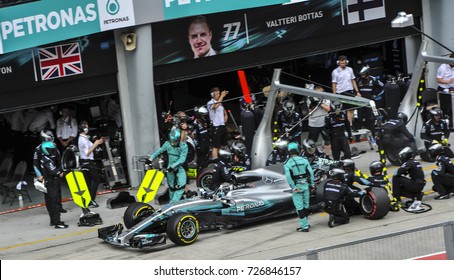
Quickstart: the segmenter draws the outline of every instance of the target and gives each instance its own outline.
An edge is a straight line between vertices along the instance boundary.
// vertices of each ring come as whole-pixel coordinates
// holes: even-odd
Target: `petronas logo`
[[[120,9],[120,5],[117,0],[108,0],[106,5],[106,9],[109,14],[112,15],[116,15],[118,13]]]

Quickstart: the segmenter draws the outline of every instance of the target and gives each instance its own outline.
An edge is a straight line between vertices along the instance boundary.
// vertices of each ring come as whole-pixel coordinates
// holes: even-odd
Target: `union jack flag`
[[[54,46],[51,47],[41,48],[38,50],[39,54],[39,60],[41,72],[41,79],[46,80],[81,74],[83,73],[82,63],[80,50],[78,42]]]

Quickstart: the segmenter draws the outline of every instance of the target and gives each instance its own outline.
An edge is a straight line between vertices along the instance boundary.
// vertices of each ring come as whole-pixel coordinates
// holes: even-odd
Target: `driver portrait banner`
[[[370,28],[384,25],[388,26],[397,13],[405,8],[408,13],[420,14],[419,5],[411,5],[411,0],[392,1],[388,0],[332,0],[322,1],[309,0],[305,1],[297,1],[283,5],[279,5],[222,12],[214,14],[198,12],[195,16],[159,22],[152,24],[153,40],[153,59],[154,65],[161,65],[193,60],[197,58],[208,59],[220,55],[291,43],[298,41],[313,40],[317,38],[324,40],[338,34],[344,34],[354,40],[361,38],[361,33]],[[383,30],[382,34],[377,34],[377,38],[391,36],[388,34],[400,32],[390,28]],[[202,50],[205,46],[207,50],[196,53],[197,49]],[[337,42],[332,42],[334,46]]]

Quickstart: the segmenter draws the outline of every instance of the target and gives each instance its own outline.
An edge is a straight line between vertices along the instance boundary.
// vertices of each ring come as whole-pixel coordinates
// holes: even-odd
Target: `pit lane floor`
[[[436,201],[431,190],[432,184],[429,172],[434,169],[434,163],[422,162],[425,171],[427,183],[425,189],[426,194],[422,201],[431,205],[434,210],[421,214],[413,214],[403,211],[391,212],[383,219],[374,221],[368,220],[361,216],[353,216],[349,224],[332,228],[327,227],[328,216],[324,213],[315,213],[310,216],[311,231],[307,233],[295,232],[298,225],[296,215],[259,223],[235,229],[217,230],[201,234],[195,244],[185,247],[177,246],[168,240],[165,245],[144,250],[114,247],[103,242],[97,238],[97,228],[123,222],[122,218],[125,208],[109,209],[105,206],[108,198],[115,196],[114,192],[98,195],[97,201],[102,206],[92,209],[101,215],[105,224],[94,227],[78,227],[77,223],[82,210],[70,201],[64,203],[64,207],[69,212],[62,214],[62,219],[71,226],[67,229],[55,229],[49,226],[49,220],[45,207],[39,207],[0,215],[0,259],[5,260],[82,260],[116,260],[131,259],[142,260],[146,259],[173,260],[211,260],[272,259],[303,252],[308,250],[404,230],[454,220],[454,197],[448,200]],[[355,160],[356,166],[367,174],[370,161],[378,160],[378,153],[369,150],[368,142],[362,142],[352,145],[367,152]],[[398,168],[388,164],[388,172],[390,176]],[[195,183],[191,182],[191,187],[194,188]],[[130,191],[133,195],[136,191]]]

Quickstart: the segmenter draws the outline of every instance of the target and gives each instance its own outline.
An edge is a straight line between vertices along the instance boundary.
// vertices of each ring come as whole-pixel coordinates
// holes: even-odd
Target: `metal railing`
[[[301,253],[284,256],[276,259],[281,260],[293,259],[312,260],[386,260],[409,259],[419,256],[429,255],[434,253],[445,252],[447,260],[454,260],[454,221],[441,223],[374,237],[364,239],[306,251]]]

